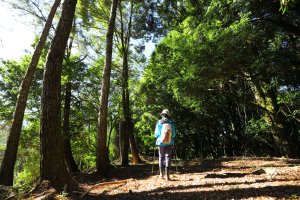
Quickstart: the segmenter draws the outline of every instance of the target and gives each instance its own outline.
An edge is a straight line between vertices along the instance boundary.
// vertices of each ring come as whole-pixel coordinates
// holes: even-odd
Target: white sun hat
[[[171,113],[170,112],[168,109],[164,109],[161,113],[161,115],[165,114],[171,117]]]

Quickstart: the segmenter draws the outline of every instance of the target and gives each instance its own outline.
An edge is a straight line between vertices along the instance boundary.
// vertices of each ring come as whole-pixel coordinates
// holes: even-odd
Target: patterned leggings
[[[172,155],[173,145],[168,145],[170,146],[160,146],[158,147],[159,153],[159,168],[163,168],[164,166],[164,160],[166,160],[166,168],[170,168],[171,167],[171,163]]]

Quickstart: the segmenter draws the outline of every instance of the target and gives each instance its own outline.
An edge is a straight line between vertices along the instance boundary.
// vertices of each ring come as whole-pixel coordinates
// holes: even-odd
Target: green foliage
[[[0,127],[0,162],[1,162],[3,157],[6,146],[7,136],[8,131],[6,126],[1,124]]]
[[[272,135],[272,129],[271,125],[267,122],[266,122],[264,118],[262,118],[257,120],[253,119],[249,120],[245,131],[245,141],[247,141],[245,144],[245,151],[248,151],[253,152],[253,148],[254,149],[258,146],[263,147],[264,150],[260,152],[258,149],[255,153],[264,156],[273,155],[274,147],[274,145]]]
[[[40,148],[39,135],[39,121],[37,120],[34,122],[28,122],[27,126],[24,127],[21,133],[21,137],[20,142],[15,169],[14,187],[20,190],[27,190],[31,188],[33,184],[37,181],[39,177],[40,161],[39,156],[40,158],[39,146]]]
[[[138,130],[138,135],[137,135],[140,141],[139,144],[141,153],[145,152],[146,153],[150,150],[155,146],[154,130],[158,119],[157,118],[156,116],[150,113],[146,112],[142,113],[141,112],[140,116],[135,116],[139,119],[138,120],[135,124],[135,129]]]
[[[299,124],[300,114],[300,91],[298,90],[294,90],[294,88],[293,87],[291,91],[287,90],[284,90],[279,93],[277,100],[280,105],[282,105],[281,108],[281,112],[283,112],[287,117],[290,123],[294,123]]]
[[[119,140],[117,131],[114,128],[111,133],[109,147],[108,145],[109,149],[109,157],[112,162],[113,162],[119,159],[119,153],[118,148],[119,150],[118,146]]]
[[[269,126],[263,118],[262,119],[256,120],[253,119],[249,120],[246,130],[246,134],[247,133],[253,136],[258,135],[260,133],[266,132],[267,131],[271,128],[270,125]]]
[[[0,67],[0,101],[2,106],[1,113],[1,120],[11,120],[13,115],[15,103],[16,102],[20,84],[21,84],[22,78],[24,76],[27,65],[26,64],[18,63],[15,61],[2,61]]]
[[[82,172],[90,173],[91,172],[95,169],[96,163],[95,164],[96,156],[96,143],[95,139],[96,137],[96,133],[88,132],[82,132],[82,134],[72,138],[72,152],[76,162],[79,168]]]
[[[300,196],[297,194],[292,194],[291,197],[293,199],[298,199]]]
[[[89,23],[89,19],[90,15],[89,10],[90,7],[89,7],[91,3],[90,4],[91,0],[90,2],[85,0],[79,0],[78,2],[77,9],[77,11],[78,9],[77,14],[78,12],[83,22],[83,24],[88,25]]]
[[[296,4],[296,0],[280,0],[280,7],[279,11],[280,11],[284,14],[287,10],[288,12],[288,8],[294,7]]]
[[[24,56],[19,63],[15,61],[2,61],[0,68],[0,100],[2,107],[0,111],[1,115],[0,116],[0,121],[7,121],[12,120],[14,109],[15,111],[15,106],[19,92],[20,86],[25,74],[29,64],[30,60],[30,56]],[[27,103],[27,113],[31,113],[29,117],[37,118],[32,114],[37,112],[40,106],[39,101],[40,103],[41,83],[41,79],[43,71],[40,65],[36,71],[36,72],[31,89],[29,95]]]
[[[290,36],[267,24],[254,25],[252,21],[254,10],[259,11],[260,4],[235,1],[211,1],[200,20],[197,15],[188,16],[175,30],[170,31],[166,38],[156,48],[144,73],[140,87],[139,96],[145,111],[155,110],[159,107],[168,106],[171,110],[175,109],[178,113],[173,117],[178,121],[179,135],[177,142],[181,148],[181,152],[185,152],[185,145],[192,147],[193,153],[186,153],[185,156],[215,156],[225,153],[217,147],[226,146],[225,155],[231,155],[233,150],[237,155],[252,149],[265,149],[251,153],[262,154],[265,150],[269,153],[275,152],[272,136],[276,137],[276,128],[268,123],[269,119],[265,113],[264,107],[271,111],[276,104],[270,100],[268,91],[273,90],[279,91],[280,88],[290,84],[298,88],[298,82],[282,68],[289,68],[288,72],[293,71],[295,65],[299,65],[298,49],[288,45],[292,43]],[[257,95],[264,99],[264,104],[258,103],[262,109],[258,109],[253,103],[258,100]],[[296,107],[288,106],[291,110],[295,119]],[[179,111],[185,109],[185,114]],[[259,86],[259,93],[255,89]],[[287,105],[284,101],[282,105]],[[291,100],[295,103],[295,99]]]
[[[21,191],[25,191],[32,188],[32,187],[39,177],[39,151],[31,149],[26,152],[27,155],[25,156],[26,160],[21,160],[23,161],[18,160],[17,164],[16,162],[17,167],[21,167],[20,168],[19,174],[17,171],[14,182],[14,187]]]

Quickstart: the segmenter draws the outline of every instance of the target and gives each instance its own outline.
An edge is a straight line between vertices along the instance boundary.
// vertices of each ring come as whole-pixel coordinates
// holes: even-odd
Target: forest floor
[[[189,199],[205,199],[209,200],[226,199],[300,199],[300,160],[296,159],[276,158],[246,157],[236,157],[232,158],[222,158],[204,161],[195,160],[183,163],[179,161],[173,160],[173,165],[171,178],[174,180],[169,181],[159,178],[157,162],[153,164],[149,164],[133,165],[126,167],[117,167],[110,172],[105,179],[92,174],[81,174],[74,177],[84,190],[80,192],[74,192],[67,194],[56,194],[55,199],[71,200],[76,199],[90,200],[103,199],[133,199],[135,200],[148,199],[158,200],[163,199],[176,199],[180,200]],[[42,199],[42,195],[36,194],[27,199]]]

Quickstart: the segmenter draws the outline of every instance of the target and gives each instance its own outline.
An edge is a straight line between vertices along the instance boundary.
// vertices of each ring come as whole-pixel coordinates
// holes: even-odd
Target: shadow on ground
[[[186,190],[192,189],[196,187],[202,187],[193,185],[189,187],[171,187],[159,189],[148,192],[143,192],[137,193],[131,192],[114,195],[105,196],[105,193],[98,196],[87,196],[81,199],[89,200],[104,199],[121,199],[119,200],[126,199],[138,200],[145,199],[181,199],[179,200],[186,199],[243,199],[260,197],[265,196],[271,197],[279,199],[286,199],[286,198],[290,199],[297,194],[299,195],[299,191],[300,187],[294,186],[280,186],[260,188],[236,189],[232,189],[228,191],[212,191],[190,192],[169,192],[167,191]]]

